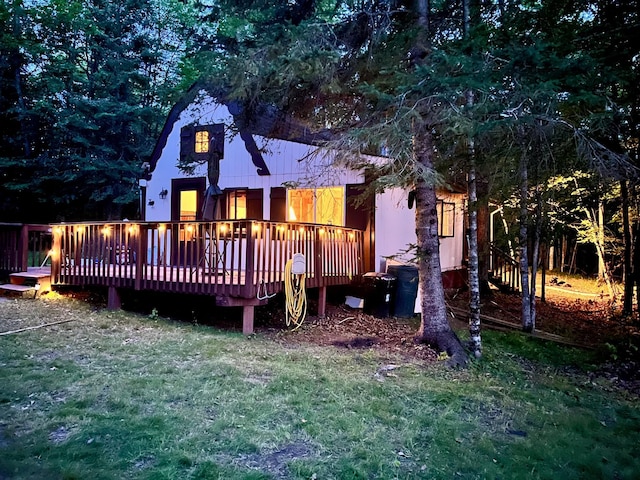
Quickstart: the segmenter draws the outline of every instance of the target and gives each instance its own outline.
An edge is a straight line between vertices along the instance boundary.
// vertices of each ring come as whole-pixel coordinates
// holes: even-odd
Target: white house
[[[141,181],[143,220],[149,222],[202,220],[204,215],[213,215],[215,219],[258,219],[283,222],[292,221],[345,226],[365,231],[364,259],[365,271],[385,271],[389,258],[402,261],[411,257],[407,252],[416,241],[414,211],[408,207],[407,191],[392,189],[377,195],[356,207],[351,200],[360,194],[366,181],[363,172],[352,171],[333,165],[331,152],[319,148],[317,141],[323,134],[312,134],[294,123],[280,120],[264,111],[258,121],[247,121],[237,105],[220,103],[204,93],[192,94],[172,109],[149,163],[146,179]],[[440,250],[445,287],[459,286],[464,280],[464,194],[443,191],[439,194]],[[212,212],[211,204],[205,205],[207,187],[216,181],[220,196]],[[219,172],[210,173],[207,161],[213,154],[219,161]],[[201,162],[188,173],[178,167],[181,161]]]

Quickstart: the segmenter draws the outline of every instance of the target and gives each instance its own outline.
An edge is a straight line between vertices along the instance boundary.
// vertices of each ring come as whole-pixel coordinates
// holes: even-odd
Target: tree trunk
[[[594,241],[599,261],[599,277],[604,279],[609,293],[612,300],[616,301],[616,294],[611,277],[610,272],[605,260],[604,219],[604,209],[602,201],[600,199],[599,204],[598,213],[592,212],[588,208],[584,208],[585,215],[592,226],[596,233]]]
[[[528,176],[527,157],[523,150],[520,160],[520,233],[519,237],[520,249],[520,267],[522,296],[521,301],[522,326],[524,331],[531,332],[535,329],[531,315],[528,255]]]
[[[469,260],[468,271],[470,293],[469,308],[469,318],[470,348],[473,354],[476,358],[480,358],[482,353],[480,310],[480,290],[479,267],[478,242],[478,232],[477,191],[475,162],[472,157],[471,159],[468,176],[469,212]]]
[[[537,279],[537,268],[539,260],[541,229],[542,220],[539,216],[536,222],[534,233],[534,240],[533,244],[531,268],[530,289],[529,301],[530,309],[530,316],[531,330],[526,331],[531,331],[535,328],[536,320],[536,297],[537,289],[536,285]],[[539,209],[542,205],[538,205]]]
[[[629,212],[629,194],[626,179],[620,182],[622,205],[622,221],[624,245],[624,265],[623,269],[624,281],[623,315],[631,316],[633,309],[634,277],[632,267],[632,249],[630,225]]]
[[[598,273],[600,278],[604,278],[606,281],[607,271],[605,255],[605,242],[604,219],[604,207],[601,195],[598,204],[598,211],[597,222],[594,217],[597,227],[597,242],[599,262]]]
[[[490,221],[488,184],[487,182],[477,178],[477,171],[476,173],[477,201],[477,231],[478,253],[478,271],[480,286],[480,292],[481,296],[490,296],[491,292],[489,280],[490,260],[491,251],[490,250],[489,225]]]
[[[416,200],[416,223],[417,251],[419,266],[419,282],[421,293],[420,299],[422,316],[420,328],[418,334],[419,339],[448,354],[450,358],[450,363],[455,366],[464,366],[467,362],[467,355],[459,339],[449,324],[447,314],[441,271],[439,247],[437,208],[437,202],[435,185],[419,177],[415,184]],[[430,132],[415,132],[414,137],[416,160],[426,171],[434,171],[433,159],[434,149]]]
[[[640,317],[640,223],[636,215],[636,217],[631,225],[633,249],[632,256],[632,272],[635,288],[636,286],[636,300],[637,304],[636,307],[637,313]],[[633,201],[634,210],[638,211],[638,205],[637,190],[636,186],[632,186],[631,191],[631,197]]]

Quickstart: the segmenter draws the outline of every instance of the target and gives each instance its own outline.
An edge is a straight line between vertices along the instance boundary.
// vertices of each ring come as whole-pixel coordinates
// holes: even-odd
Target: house
[[[339,226],[363,230],[363,271],[385,272],[389,260],[402,261],[408,259],[410,246],[416,242],[414,211],[409,208],[406,191],[395,187],[357,204],[353,200],[361,194],[367,181],[364,173],[336,166],[332,152],[318,147],[318,143],[331,137],[329,132],[310,132],[289,119],[282,118],[267,108],[249,118],[237,104],[221,102],[203,92],[193,92],[172,109],[149,162],[147,174],[141,182],[141,210],[145,222],[251,219]],[[465,281],[464,256],[464,218],[465,194],[443,191],[439,192],[440,253],[445,287],[458,287]]]
[[[369,180],[364,173],[337,166],[335,152],[317,146],[331,137],[331,132],[313,132],[267,108],[249,115],[236,104],[220,102],[192,90],[172,109],[141,181],[142,220],[131,221],[77,222],[46,226],[0,225],[0,260],[9,260],[6,270],[26,273],[32,236],[44,228],[47,238],[51,285],[107,287],[107,308],[119,309],[122,290],[194,294],[214,297],[217,305],[242,307],[243,333],[253,332],[254,307],[263,304],[286,283],[288,262],[296,253],[297,267],[305,271],[307,288],[318,289],[318,315],[324,314],[328,286],[348,284],[367,271],[385,272],[390,261],[408,260],[410,247],[416,240],[413,211],[409,208],[407,192],[393,188],[354,204]],[[442,191],[438,205],[443,279],[448,288],[463,284],[464,194]],[[371,157],[382,162],[384,157]]]

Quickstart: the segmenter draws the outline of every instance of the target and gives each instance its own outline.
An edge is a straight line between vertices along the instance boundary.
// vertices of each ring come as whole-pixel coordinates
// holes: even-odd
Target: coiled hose
[[[286,301],[285,318],[287,327],[293,325],[295,330],[299,328],[302,324],[306,315],[307,306],[305,286],[305,273],[299,274],[292,273],[293,260],[288,260],[285,266],[285,303]]]

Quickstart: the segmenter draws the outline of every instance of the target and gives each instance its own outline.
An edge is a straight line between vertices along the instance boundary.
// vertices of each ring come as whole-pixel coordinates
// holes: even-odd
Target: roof
[[[314,131],[306,124],[282,112],[272,105],[261,104],[250,110],[245,108],[239,101],[226,99],[222,92],[213,92],[202,84],[198,82],[190,87],[189,89],[171,109],[149,160],[149,175],[154,171],[167,142],[174,125],[184,110],[197,100],[198,96],[203,90],[218,103],[226,106],[233,117],[235,126],[245,142],[259,173],[268,174],[268,171],[261,170],[264,166],[256,164],[255,152],[251,145],[253,135],[257,135],[267,138],[277,139],[312,145],[318,145],[325,141],[331,140],[335,136],[328,130]]]

